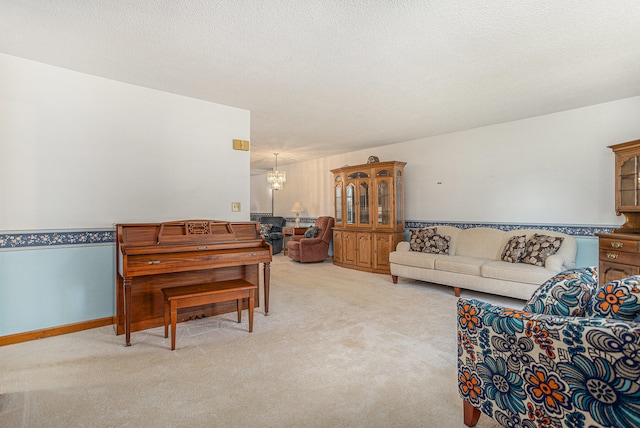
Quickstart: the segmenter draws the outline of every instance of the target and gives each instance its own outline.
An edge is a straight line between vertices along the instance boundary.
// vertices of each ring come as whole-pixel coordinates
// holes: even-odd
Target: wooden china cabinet
[[[404,167],[407,162],[388,161],[345,167],[331,170],[334,176],[335,223],[333,236],[334,254],[334,265],[377,273],[390,273],[389,255],[404,238],[405,219],[404,210]]]
[[[602,285],[610,281],[640,274],[640,139],[610,146],[615,155],[615,206],[617,215],[624,215],[626,220],[622,226],[609,234],[596,234],[599,238],[599,284]]]

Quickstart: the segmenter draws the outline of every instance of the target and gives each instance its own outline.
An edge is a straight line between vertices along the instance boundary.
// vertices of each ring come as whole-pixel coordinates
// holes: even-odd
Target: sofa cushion
[[[501,255],[501,260],[504,261],[514,263],[520,262],[526,246],[526,235],[522,235],[518,236],[512,236],[507,242]]]
[[[449,256],[447,257],[440,257],[435,260],[435,268],[439,270],[469,275],[480,276],[481,268],[483,264],[488,260],[471,257],[457,256]]]
[[[260,234],[264,236],[268,236],[272,228],[272,225],[270,224],[259,224]]]
[[[588,305],[597,287],[598,281],[597,270],[595,266],[590,267],[580,268],[564,271],[552,277],[539,287],[522,309],[525,311],[544,314],[564,316],[584,316]]]
[[[421,253],[412,251],[397,251],[389,253],[389,259],[391,263],[419,268],[431,269],[435,269],[435,260],[444,257],[449,257],[446,255],[441,255],[425,253]]]
[[[422,251],[423,253],[440,254],[449,254],[449,245],[451,240],[451,236],[443,236],[436,233],[425,241],[425,245]]]
[[[556,253],[560,247],[564,239],[565,238],[539,234],[535,233],[527,242],[524,254],[522,258],[522,262],[538,266],[544,266],[547,257]]]
[[[423,252],[427,239],[433,237],[436,232],[436,228],[425,228],[421,229],[409,229],[410,235],[410,250],[412,251]]]
[[[450,254],[471,257],[475,257],[488,260],[499,260],[504,243],[505,233],[498,229],[482,227],[463,229],[458,236],[455,252]]]
[[[481,273],[482,277],[539,285],[543,283],[556,273],[547,269],[542,268],[528,264],[520,263],[513,263],[501,261],[492,261],[484,264],[481,269]]]
[[[640,315],[640,275],[635,275],[624,279],[611,281],[598,288],[591,299],[586,312],[586,316],[591,317],[596,317],[609,318],[626,321],[632,321]]]

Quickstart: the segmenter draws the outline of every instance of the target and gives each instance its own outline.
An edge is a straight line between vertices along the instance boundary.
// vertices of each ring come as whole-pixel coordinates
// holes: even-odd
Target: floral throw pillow
[[[523,308],[524,311],[543,314],[566,316],[584,316],[592,298],[597,288],[598,280],[598,272],[595,266],[566,270],[556,275],[548,280],[537,289]]]
[[[272,228],[272,225],[270,224],[259,224],[260,234],[264,236],[268,236]]]
[[[438,254],[442,254],[447,255],[449,252],[449,248],[451,237],[449,236],[443,236],[436,233],[426,240],[425,246],[422,252],[425,253]]]
[[[319,227],[314,225],[315,226],[311,226],[305,231],[304,236],[304,238],[313,238],[317,237],[319,231]]]
[[[410,229],[410,250],[413,251],[421,252],[424,250],[427,240],[432,237],[436,234],[436,228],[425,228],[421,229]]]
[[[586,316],[596,317],[609,318],[625,321],[631,321],[640,316],[640,275],[635,275],[624,279],[611,281],[597,289],[588,306]]]
[[[536,234],[528,240],[521,262],[537,266],[544,266],[547,258],[557,252],[561,245],[564,239],[563,237],[556,237],[545,235]]]
[[[519,263],[524,253],[526,245],[526,238],[525,234],[520,236],[512,236],[506,244],[501,256],[501,260],[513,263]]]

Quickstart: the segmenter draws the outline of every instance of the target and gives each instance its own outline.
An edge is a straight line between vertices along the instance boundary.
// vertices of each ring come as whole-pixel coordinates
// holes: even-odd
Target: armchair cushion
[[[510,238],[505,246],[501,256],[501,260],[513,263],[519,263],[524,253],[526,245],[526,235],[522,235],[518,236],[517,235]]]
[[[590,302],[587,311],[587,316],[599,317],[616,319],[626,321],[631,321],[640,316],[640,274],[620,280],[615,280],[605,284],[600,288],[598,288]]]
[[[305,231],[304,236],[304,238],[315,238],[318,236],[319,228],[317,225],[313,225],[315,226],[311,226]]]
[[[438,254],[449,254],[449,250],[450,246],[451,238],[450,236],[444,236],[436,233],[426,239],[424,247],[422,251],[425,253]]]
[[[544,235],[535,233],[527,242],[524,253],[522,257],[522,262],[538,266],[545,266],[545,262],[548,257],[556,253],[562,244],[564,238],[562,237]]]
[[[616,320],[601,318],[567,317],[543,314],[534,314],[493,305],[475,300],[459,299],[458,304],[458,392],[465,401],[465,420],[477,421],[475,414],[481,411],[504,426],[534,427],[636,427],[640,425],[640,325]],[[474,415],[466,420],[466,411],[472,411]]]
[[[549,279],[538,288],[523,308],[524,311],[554,315],[567,316],[584,316],[588,305],[598,285],[597,269],[594,265],[593,267],[577,268],[564,271]]]
[[[430,227],[432,228],[412,229],[409,230],[410,236],[410,250],[413,251],[421,252],[424,250],[427,240],[435,235],[437,230],[436,228]]]
[[[259,224],[260,234],[266,237],[267,236],[268,236],[271,230],[273,225],[269,224]]]

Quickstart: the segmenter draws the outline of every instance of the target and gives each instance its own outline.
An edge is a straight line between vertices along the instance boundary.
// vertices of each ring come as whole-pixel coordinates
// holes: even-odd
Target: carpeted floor
[[[235,313],[178,324],[177,349],[172,352],[161,328],[132,333],[133,347],[125,348],[123,336],[116,336],[111,326],[51,338],[0,347],[0,427],[354,427],[463,427],[461,402],[456,384],[456,301],[451,288],[403,279],[395,286],[388,275],[377,275],[336,267],[329,261],[317,264],[299,264],[278,253],[273,261],[270,315],[265,317],[261,306],[256,312],[253,334],[248,333],[248,316],[244,310],[242,324],[236,324]],[[521,308],[521,301],[462,291],[463,295]],[[499,426],[483,414],[477,426],[482,428]]]

